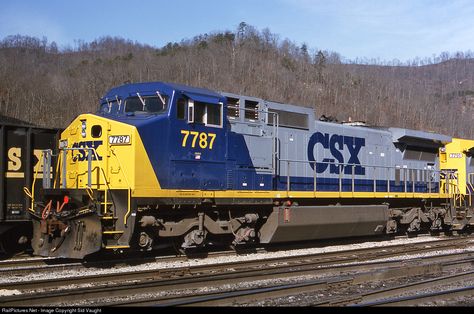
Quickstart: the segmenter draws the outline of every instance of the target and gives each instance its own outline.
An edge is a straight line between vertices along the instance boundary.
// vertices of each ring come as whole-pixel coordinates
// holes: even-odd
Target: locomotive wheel
[[[172,239],[172,246],[177,255],[185,255],[185,251],[181,246],[182,242],[182,238],[179,237],[177,238]]]

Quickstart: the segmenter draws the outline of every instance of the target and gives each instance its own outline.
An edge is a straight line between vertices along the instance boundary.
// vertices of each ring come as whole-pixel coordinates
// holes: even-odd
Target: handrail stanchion
[[[354,198],[355,184],[355,164],[353,164],[351,169],[352,171],[352,195]]]
[[[43,189],[47,189],[51,188],[51,150],[47,149],[49,150],[43,150]]]
[[[433,193],[431,191],[431,171],[428,171],[428,182],[429,194]]]
[[[290,162],[288,159],[287,164],[287,192],[291,191],[290,190]]]
[[[374,170],[373,168],[373,186],[374,198],[376,195],[376,173],[377,167],[375,166],[373,166]]]
[[[408,169],[406,168],[405,167],[403,172],[404,178],[404,190],[405,196],[406,198],[407,190],[407,177]]]
[[[313,185],[314,183],[314,192],[316,192],[317,179],[316,176],[316,161],[314,161],[313,174],[314,180]]]
[[[63,149],[65,150],[62,150],[62,179],[61,188],[66,188],[67,184],[66,176],[67,174],[67,150]]]
[[[390,168],[386,168],[387,170],[387,192],[389,196],[390,193]]]
[[[341,164],[338,165],[339,179],[339,194],[341,197],[342,191],[342,173]]]

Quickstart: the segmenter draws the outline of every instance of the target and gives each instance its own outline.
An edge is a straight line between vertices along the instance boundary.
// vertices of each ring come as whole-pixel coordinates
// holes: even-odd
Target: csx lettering
[[[329,166],[330,173],[339,174],[343,168],[344,170],[344,174],[352,174],[352,168],[354,168],[354,175],[365,175],[365,168],[360,165],[360,161],[358,155],[362,147],[365,147],[365,138],[346,136],[335,134],[331,135],[327,133],[316,132],[310,137],[308,145],[308,159],[313,170],[315,161],[314,152],[315,145],[320,144],[325,149],[329,149],[331,154],[335,158],[324,158],[321,163],[316,163],[316,172],[321,173],[325,172]],[[342,152],[346,147],[350,155],[346,166],[341,166],[338,164],[344,164],[345,162]],[[357,166],[351,166],[353,165],[359,165]]]
[[[181,134],[183,134],[182,147],[186,147],[188,144],[193,148],[197,147],[198,146],[203,149],[209,148],[211,150],[213,149],[213,145],[217,134],[211,133],[199,132],[195,131],[181,130]],[[189,138],[189,142],[188,141]]]
[[[90,151],[90,153],[93,161],[98,160],[102,160],[102,158],[97,152],[98,147],[102,145],[103,141],[81,141],[83,142],[73,143],[72,148],[92,148],[95,150],[91,150],[81,149],[77,150],[78,154],[74,154],[73,159],[74,163],[76,161],[83,161],[88,159],[88,155]]]

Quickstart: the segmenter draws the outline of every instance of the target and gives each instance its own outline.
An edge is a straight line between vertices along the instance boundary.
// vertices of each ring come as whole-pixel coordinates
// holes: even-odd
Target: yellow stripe
[[[257,191],[253,190],[245,191],[241,190],[223,191],[180,190],[169,190],[147,189],[136,189],[131,192],[133,197],[181,198],[255,198],[259,199],[264,198],[280,199],[291,198],[446,198],[450,195],[443,193],[407,193],[399,192],[395,193],[379,192],[315,192],[289,191]]]
[[[24,178],[24,173],[22,172],[6,172],[6,177],[9,178]]]

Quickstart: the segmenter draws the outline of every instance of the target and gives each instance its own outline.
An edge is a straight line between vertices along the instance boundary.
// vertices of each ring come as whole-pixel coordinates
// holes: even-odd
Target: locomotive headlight
[[[86,120],[81,120],[82,124],[82,129],[81,134],[84,139],[86,136]]]

